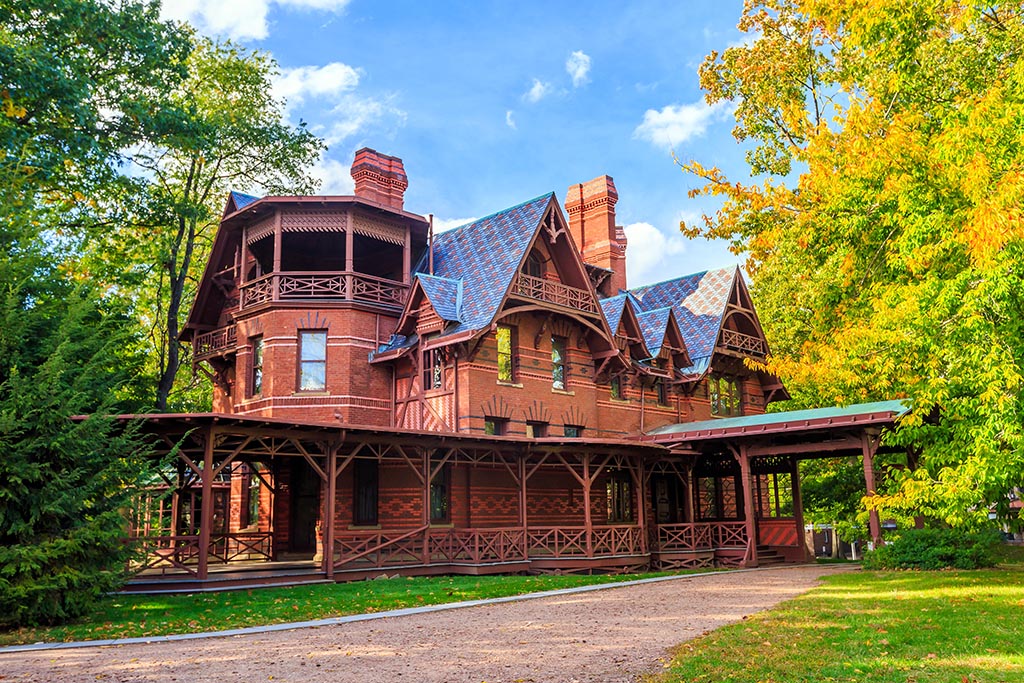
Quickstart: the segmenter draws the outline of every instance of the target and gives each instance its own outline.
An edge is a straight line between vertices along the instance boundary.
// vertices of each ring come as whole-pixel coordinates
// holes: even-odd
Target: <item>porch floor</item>
[[[243,561],[209,566],[208,579],[201,580],[181,569],[143,571],[129,579],[120,592],[126,594],[155,594],[209,592],[229,590],[241,590],[260,587],[301,585],[334,582],[325,578],[320,563],[309,560],[287,560],[283,561]]]

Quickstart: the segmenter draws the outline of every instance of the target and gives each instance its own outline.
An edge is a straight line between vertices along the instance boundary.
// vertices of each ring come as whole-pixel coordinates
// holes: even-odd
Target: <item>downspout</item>
[[[428,273],[433,276],[434,273],[434,219],[433,214],[428,214],[429,225],[428,236]]]

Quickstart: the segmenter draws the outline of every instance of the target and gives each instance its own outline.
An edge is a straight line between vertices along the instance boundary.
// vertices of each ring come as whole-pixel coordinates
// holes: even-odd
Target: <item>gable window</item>
[[[733,377],[720,375],[710,375],[708,389],[711,412],[712,416],[724,417],[741,415],[741,388],[739,380]]]
[[[542,438],[548,436],[548,423],[544,422],[535,422],[531,421],[526,423],[526,436],[529,438]]]
[[[612,399],[618,400],[622,400],[623,398],[621,377],[617,376],[611,378],[611,385],[610,394]]]
[[[631,477],[624,473],[618,472],[610,475],[606,481],[607,521],[611,523],[633,522],[633,490]]]
[[[552,345],[552,388],[562,390],[566,389],[567,370],[566,355],[566,344],[567,340],[563,337],[553,336],[551,341]]]
[[[656,379],[654,386],[656,398],[659,405],[668,405],[667,388],[664,379]]]
[[[544,275],[544,264],[540,257],[535,253],[531,253],[528,257],[524,267],[524,270],[527,275],[538,278],[542,278]]]
[[[260,396],[262,392],[263,372],[264,341],[262,336],[257,336],[252,338],[250,345],[251,351],[250,396]]]
[[[568,425],[564,425],[564,436],[572,438],[578,438],[582,437],[584,428],[582,426]]]
[[[515,352],[516,344],[514,327],[499,324],[496,330],[498,377],[498,381],[510,383],[515,382],[515,367],[516,363]]]
[[[450,521],[450,465],[445,463],[430,482],[430,523],[446,523]]]
[[[378,501],[379,479],[378,462],[374,460],[356,460],[354,464],[354,501],[353,524],[360,526],[372,526],[378,524]]]
[[[507,431],[508,419],[489,417],[485,417],[484,422],[484,433],[487,435],[504,435]]]
[[[323,330],[311,331],[299,331],[299,391],[323,391],[326,387],[326,369],[327,331]]]
[[[423,355],[423,389],[439,389],[444,387],[444,362],[443,349],[436,348],[425,351]]]

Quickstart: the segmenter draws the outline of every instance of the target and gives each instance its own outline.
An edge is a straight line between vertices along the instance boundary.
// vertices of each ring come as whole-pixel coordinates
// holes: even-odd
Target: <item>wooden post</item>
[[[211,426],[207,431],[204,447],[204,459],[201,477],[202,481],[201,516],[197,578],[202,581],[208,578],[208,557],[211,541],[213,508],[212,493],[213,471],[214,431]]]
[[[526,469],[526,452],[518,458],[518,476],[520,484],[519,497],[519,521],[523,534],[523,559],[528,559],[529,553],[528,517],[527,508],[527,492],[526,488],[527,484]]]
[[[686,467],[687,474],[686,489],[686,507],[687,521],[692,524],[697,522],[695,504],[696,497],[698,494],[698,481],[694,474],[695,466],[690,462]]]
[[[801,488],[799,480],[799,469],[797,457],[790,457],[791,471],[791,493],[793,505],[793,513],[797,530],[797,536],[801,551],[801,560],[808,561],[814,557],[813,551],[809,556],[804,527],[804,520],[802,504],[802,497]]]
[[[752,478],[749,458],[746,445],[740,445],[739,450],[739,456],[741,471],[741,481],[743,497],[744,513],[748,543],[747,557],[745,567],[758,567],[757,548],[757,530],[755,517]]]
[[[585,537],[586,543],[586,554],[588,558],[593,556],[593,543],[592,534],[593,528],[591,516],[591,491],[590,464],[590,454],[588,453],[583,455],[583,471],[584,489],[583,493]]]
[[[282,253],[282,225],[281,210],[276,210],[274,220],[274,243],[273,266],[272,293],[272,300],[276,301],[280,300],[280,280]]]
[[[641,543],[640,548],[641,553],[647,553],[648,549],[648,541],[646,531],[646,501],[648,497],[645,488],[645,478],[643,456],[637,456],[639,461],[636,470],[635,480],[636,482],[636,505]]]
[[[863,466],[867,495],[876,495],[876,483],[873,463],[873,459],[877,445],[866,431],[862,436],[862,446]],[[877,510],[871,509],[869,513],[869,531],[873,547],[879,547],[882,541],[880,520]]]
[[[423,552],[422,561],[424,565],[429,565],[430,554],[428,545],[430,520],[431,510],[430,511],[431,497],[430,492],[432,479],[431,472],[431,463],[429,455],[429,450],[423,448],[422,463],[424,475],[423,478],[424,487],[423,494],[423,511],[422,518],[423,524],[426,528],[424,532],[423,543]]]
[[[333,444],[327,448],[327,495],[325,521],[323,528],[323,542],[324,568],[326,579],[334,579],[334,555],[335,517],[337,478],[337,463],[339,444]]]

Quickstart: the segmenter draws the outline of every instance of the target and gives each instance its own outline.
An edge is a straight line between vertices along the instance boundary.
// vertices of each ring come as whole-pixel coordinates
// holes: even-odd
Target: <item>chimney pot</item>
[[[403,210],[404,200],[404,193],[409,185],[402,160],[398,157],[382,154],[370,148],[362,148],[356,152],[350,173],[355,183],[355,195],[399,211]]]

